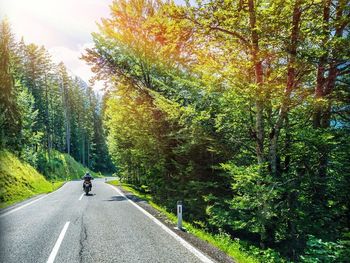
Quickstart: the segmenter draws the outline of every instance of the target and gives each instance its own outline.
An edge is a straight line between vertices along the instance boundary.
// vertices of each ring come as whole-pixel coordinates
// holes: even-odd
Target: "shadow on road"
[[[107,200],[103,200],[106,201],[127,201],[125,200],[129,199],[136,203],[140,202],[144,202],[144,203],[147,201],[138,198],[133,195],[129,194],[130,195],[126,195],[126,197],[120,196],[112,196],[111,199]]]
[[[93,194],[90,193],[86,194],[84,195],[86,196],[95,196],[97,194]]]
[[[121,196],[112,196],[111,199],[107,200],[103,200],[106,201],[126,201],[127,199],[125,197]]]
[[[126,197],[136,203],[147,203],[147,201],[143,199],[139,198],[132,194],[126,194]]]

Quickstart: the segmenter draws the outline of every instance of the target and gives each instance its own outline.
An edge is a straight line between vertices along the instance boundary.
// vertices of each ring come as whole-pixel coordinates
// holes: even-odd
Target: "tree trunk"
[[[61,84],[62,86],[62,96],[64,112],[65,120],[66,121],[65,126],[66,132],[65,136],[66,148],[67,153],[70,155],[70,124],[68,108],[69,107],[68,102],[68,96],[66,88],[64,86],[63,79],[62,80]],[[61,77],[63,78],[63,76]]]
[[[285,147],[286,151],[284,163],[283,172],[286,173],[288,172],[290,168],[291,156],[290,149],[292,142],[292,137],[291,135],[289,121],[288,116],[286,116],[285,121],[285,131],[286,135],[284,145],[284,149]]]
[[[85,167],[86,166],[86,162],[85,159],[86,155],[85,148],[86,144],[85,133],[83,133],[82,136],[83,137],[82,140],[82,152],[81,150],[82,162]]]
[[[323,98],[324,94],[324,88],[326,81],[325,75],[327,62],[329,54],[328,49],[320,58],[317,71],[316,85],[315,90],[315,95],[316,103],[314,112],[313,117],[313,128],[317,128],[321,127],[322,111],[322,107],[319,103],[319,99]],[[329,28],[330,10],[331,0],[324,1],[323,16],[323,33],[324,35],[322,41],[323,45],[325,45],[329,39],[330,35]]]
[[[299,35],[301,15],[302,14],[301,7],[301,0],[296,0],[293,10],[292,26],[292,30],[290,38],[290,43],[288,48],[289,56],[286,87],[284,91],[282,102],[280,107],[278,116],[275,124],[273,128],[270,136],[271,140],[270,147],[270,159],[271,171],[273,175],[277,175],[280,171],[278,171],[277,166],[278,144],[278,140],[281,128],[289,110],[291,94],[294,88],[296,83],[295,76],[295,67]]]
[[[86,156],[87,160],[87,167],[91,168],[90,167],[90,147],[89,138],[88,136],[87,143],[87,158]]]
[[[256,118],[255,122],[256,136],[256,153],[259,165],[265,162],[264,153],[264,136],[265,138],[264,129],[264,120],[263,113],[264,109],[263,88],[263,68],[261,59],[259,57],[259,36],[256,27],[256,15],[255,11],[254,0],[248,0],[249,16],[249,20],[251,32],[251,43],[252,41],[251,50],[251,55],[254,66],[255,78],[255,82],[257,86],[256,91],[256,100],[255,104],[256,108]]]
[[[47,76],[45,72],[45,113],[46,117],[45,121],[46,135],[47,145],[48,155],[49,161],[50,159],[51,148],[51,144],[50,140],[51,138],[50,127],[49,109],[49,98],[48,93]]]
[[[316,129],[326,129],[330,127],[331,111],[332,102],[331,99],[331,95],[334,89],[338,73],[337,64],[330,55],[336,53],[336,49],[332,52],[328,52],[321,57],[319,63],[317,75],[317,81],[315,89],[315,100],[323,99],[325,102],[321,104],[316,101],[313,119],[313,127]],[[340,0],[336,8],[335,25],[336,25],[335,30],[334,38],[339,38],[343,37],[344,25],[341,23],[344,10],[346,6],[346,0]],[[323,184],[327,175],[329,149],[325,146],[320,149],[319,158],[319,169],[318,174],[320,179],[320,183]],[[323,39],[324,45],[331,38],[330,21],[330,12],[331,0],[326,0],[324,7],[323,15],[324,31],[325,35]],[[328,73],[326,70],[327,66],[329,68]]]

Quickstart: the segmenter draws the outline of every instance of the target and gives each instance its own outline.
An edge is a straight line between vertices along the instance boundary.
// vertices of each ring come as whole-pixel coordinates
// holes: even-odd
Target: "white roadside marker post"
[[[178,215],[177,229],[181,230],[183,229],[182,226],[182,201],[178,201],[177,204],[177,217]]]

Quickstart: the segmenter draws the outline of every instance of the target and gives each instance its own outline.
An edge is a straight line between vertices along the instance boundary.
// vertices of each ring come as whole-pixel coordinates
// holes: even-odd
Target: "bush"
[[[307,243],[307,245],[304,256],[301,256],[301,262],[306,263],[328,263],[335,262],[340,263],[344,262],[349,262],[350,258],[350,248],[349,250],[350,240],[340,240],[336,242],[327,242],[317,238],[311,235],[310,234]]]

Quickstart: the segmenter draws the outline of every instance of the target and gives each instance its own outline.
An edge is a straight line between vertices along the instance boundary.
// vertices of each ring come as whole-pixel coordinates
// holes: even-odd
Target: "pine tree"
[[[17,135],[19,134],[21,125],[18,108],[16,102],[16,91],[14,85],[14,79],[11,64],[12,57],[13,39],[9,24],[7,20],[3,20],[0,25],[0,126],[1,130],[0,139],[0,147],[9,147],[19,151],[17,141]]]

